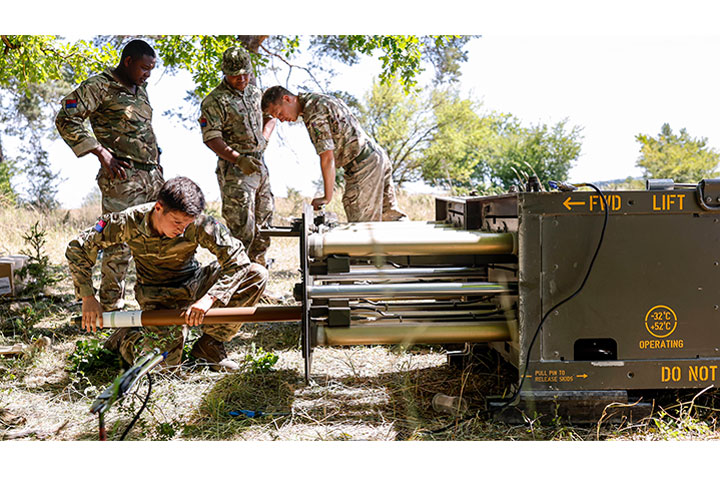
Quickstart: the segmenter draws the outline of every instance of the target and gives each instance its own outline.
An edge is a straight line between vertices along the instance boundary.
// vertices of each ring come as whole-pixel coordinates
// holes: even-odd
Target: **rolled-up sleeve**
[[[88,79],[75,90],[61,100],[61,108],[56,117],[55,124],[60,135],[78,157],[82,156],[100,144],[92,134],[85,121],[100,105],[107,90],[106,85],[94,79]]]

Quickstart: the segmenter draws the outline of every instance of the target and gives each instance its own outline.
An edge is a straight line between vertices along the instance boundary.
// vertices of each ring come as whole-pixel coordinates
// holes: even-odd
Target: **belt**
[[[156,163],[152,164],[140,162],[127,158],[119,157],[115,157],[119,160],[121,160],[130,164],[131,168],[139,170],[147,171],[148,172],[153,170],[159,167],[159,164]]]
[[[370,143],[366,143],[366,144],[360,152],[357,157],[356,157],[348,163],[358,162],[362,161],[366,159],[374,153],[375,153],[375,149],[373,147]]]
[[[242,156],[247,156],[255,158],[261,160],[264,152],[260,151],[261,152],[242,152],[238,151],[239,155]]]

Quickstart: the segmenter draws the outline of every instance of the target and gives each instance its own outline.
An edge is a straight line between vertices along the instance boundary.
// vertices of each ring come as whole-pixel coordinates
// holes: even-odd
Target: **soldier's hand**
[[[101,305],[93,295],[82,297],[82,319],[81,328],[89,332],[96,332],[98,325],[101,329],[103,326],[103,309]]]
[[[208,294],[207,294],[198,300],[187,309],[184,315],[185,316],[187,325],[192,326],[198,326],[202,324],[206,313],[212,306],[215,300],[215,298]]]
[[[113,156],[108,150],[100,146],[96,149],[92,151],[98,158],[102,166],[108,173],[111,179],[119,178],[124,180],[128,177],[124,169],[125,168],[129,168],[130,164]]]
[[[317,197],[319,198],[314,198],[311,203],[312,206],[314,210],[318,210],[329,202],[325,197]]]
[[[256,158],[248,156],[242,156],[242,155],[236,159],[235,163],[242,171],[245,175],[249,175],[260,171],[261,167],[261,161]]]

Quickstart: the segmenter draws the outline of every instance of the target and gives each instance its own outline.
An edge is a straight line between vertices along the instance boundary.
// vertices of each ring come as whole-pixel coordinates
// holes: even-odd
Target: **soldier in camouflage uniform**
[[[96,177],[102,196],[102,210],[104,214],[121,211],[128,207],[155,200],[164,180],[159,161],[159,148],[151,125],[152,111],[146,90],[146,81],[155,65],[155,52],[145,41],[133,40],[126,45],[122,52],[119,66],[89,78],[61,101],[61,107],[55,122],[60,135],[78,157],[91,153],[98,157],[101,167]],[[103,250],[100,300],[105,310],[115,310],[123,307],[124,280],[130,257],[130,253],[126,245],[118,244]],[[88,117],[95,137],[90,132],[84,122]]]
[[[242,241],[246,247],[251,261],[266,266],[265,254],[270,244],[270,238],[258,235],[258,229],[271,223],[274,208],[267,166],[264,161],[263,154],[275,124],[275,120],[263,115],[260,105],[262,92],[250,82],[252,67],[248,53],[242,47],[230,47],[223,53],[222,70],[225,76],[222,82],[202,101],[200,124],[204,143],[218,155],[217,176],[222,198],[222,215],[234,236]]]
[[[102,326],[102,308],[94,296],[91,274],[99,250],[121,243],[128,245],[137,265],[136,297],[143,310],[185,308],[186,325],[179,327],[143,327],[144,333],[136,329],[120,329],[126,332],[119,341],[118,350],[127,362],[132,363],[140,352],[156,346],[169,353],[165,361],[169,365],[180,364],[188,327],[201,325],[205,314],[215,304],[240,307],[254,305],[262,294],[267,280],[267,269],[250,262],[240,241],[234,238],[225,225],[201,213],[205,205],[204,197],[199,187],[186,177],[177,177],[165,182],[155,203],[147,203],[102,216],[95,226],[85,231],[69,243],[66,252],[76,296],[82,300],[82,326],[88,331],[95,331],[97,325]],[[228,358],[224,346],[241,328],[239,323],[203,327],[203,334],[193,346],[192,355],[209,362],[214,369],[236,370],[239,365]],[[218,257],[216,261],[201,267],[195,258],[195,252],[200,245]]]
[[[344,102],[332,96],[310,93],[293,94],[281,86],[273,86],[265,92],[262,99],[262,108],[264,112],[282,121],[295,121],[301,116],[320,159],[324,186],[324,196],[313,199],[312,204],[316,210],[332,200],[336,168],[343,167],[346,184],[343,199],[343,205],[349,222],[406,220],[407,216],[398,208],[389,158],[383,149],[367,134]]]

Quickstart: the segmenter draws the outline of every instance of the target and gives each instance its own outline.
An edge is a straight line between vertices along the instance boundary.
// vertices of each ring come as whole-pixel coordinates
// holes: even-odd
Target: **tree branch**
[[[289,67],[290,71],[288,74],[288,79],[293,68],[298,68],[305,71],[311,78],[324,94],[325,90],[319,82],[308,68],[296,65],[290,63],[284,58],[280,55],[274,52],[269,51],[265,46],[261,45],[259,47],[268,55],[279,59]]]
[[[7,54],[9,50],[14,49],[19,49],[21,45],[13,45],[10,41],[7,35],[0,35],[0,37],[5,45],[4,52],[4,54]]]

